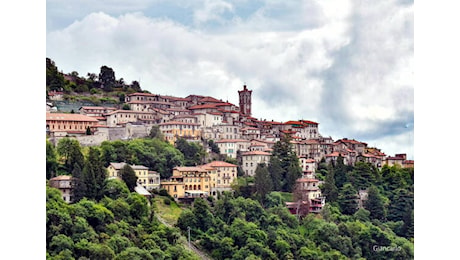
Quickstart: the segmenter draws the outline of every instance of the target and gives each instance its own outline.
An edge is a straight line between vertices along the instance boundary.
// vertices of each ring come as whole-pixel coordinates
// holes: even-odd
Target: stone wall
[[[71,136],[67,136],[64,132],[59,133],[50,137],[49,139],[52,143],[56,145],[61,139],[67,137],[75,139],[79,142],[81,146],[97,146],[106,141],[123,140],[127,140],[137,138],[142,138],[148,136],[153,125],[143,125],[127,124],[126,127],[112,127],[100,128],[92,135]]]

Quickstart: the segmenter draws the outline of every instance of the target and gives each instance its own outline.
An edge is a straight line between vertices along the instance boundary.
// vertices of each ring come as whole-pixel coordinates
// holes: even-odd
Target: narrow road
[[[190,247],[188,243],[188,242],[183,243],[183,244],[198,255],[201,259],[206,260],[212,260],[206,253],[200,250],[195,246],[193,242],[190,243]],[[163,224],[168,227],[173,228],[173,226],[172,226],[163,219],[157,214],[155,214],[156,218]],[[188,241],[188,239],[189,238],[185,237],[185,240]],[[180,235],[183,237],[185,236]]]

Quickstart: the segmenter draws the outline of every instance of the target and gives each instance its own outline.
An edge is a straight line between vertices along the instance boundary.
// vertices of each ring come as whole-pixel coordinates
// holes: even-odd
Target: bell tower
[[[246,85],[244,85],[244,89],[240,91],[238,91],[239,96],[239,100],[240,114],[247,116],[251,116],[251,100],[252,90],[248,90]]]

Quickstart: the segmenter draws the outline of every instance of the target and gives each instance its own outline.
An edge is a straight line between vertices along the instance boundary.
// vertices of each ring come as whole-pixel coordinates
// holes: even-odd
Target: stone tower
[[[252,90],[248,90],[246,85],[244,85],[244,89],[240,91],[238,91],[239,95],[239,100],[240,114],[247,116],[251,116],[251,98]]]

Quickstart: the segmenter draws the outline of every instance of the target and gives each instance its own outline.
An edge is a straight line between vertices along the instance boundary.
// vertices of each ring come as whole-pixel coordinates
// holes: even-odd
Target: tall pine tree
[[[372,219],[385,220],[386,218],[386,210],[384,202],[384,200],[377,187],[375,186],[371,186],[368,190],[368,197],[366,201],[364,202],[364,206],[370,213],[370,218]]]
[[[334,171],[335,185],[339,188],[341,188],[348,180],[346,173],[347,173],[347,167],[344,163],[344,159],[340,154],[339,156],[334,167]]]
[[[76,165],[73,167],[72,176],[72,183],[73,191],[72,201],[75,203],[79,201],[84,197],[86,197],[86,184],[84,183],[84,179],[82,174],[82,170],[78,164],[74,164]]]
[[[64,168],[68,173],[72,173],[74,168],[75,164],[78,164],[82,169],[84,165],[84,157],[81,151],[81,148],[79,143],[77,140],[68,138],[67,137],[60,140],[57,145],[57,151],[61,158],[64,162]]]
[[[127,164],[126,163],[120,171],[120,174],[122,179],[126,184],[128,188],[132,193],[137,184],[137,180],[138,178],[135,173],[135,172],[130,165]]]
[[[346,183],[342,188],[340,191],[338,198],[338,203],[343,214],[352,215],[357,211],[358,205],[358,197],[356,189],[350,183]]]
[[[276,191],[281,191],[281,190],[283,186],[283,178],[282,180],[283,173],[283,169],[280,162],[279,158],[275,156],[271,156],[268,167],[268,170],[270,174],[272,180],[273,190]]]
[[[83,181],[86,187],[86,196],[90,199],[94,199],[99,200],[102,196],[102,191],[107,174],[99,149],[94,147],[90,147],[87,159],[85,160],[85,164],[82,173]]]
[[[327,171],[325,181],[323,185],[322,192],[328,202],[332,203],[337,201],[338,195],[338,189],[335,183],[335,180],[334,171],[331,165]]]
[[[287,135],[283,135],[280,141],[276,142],[273,148],[272,156],[279,159],[280,165],[282,169],[281,179],[284,180],[282,186],[281,190],[283,191],[292,192],[294,188],[295,182],[302,174],[302,172],[297,155],[293,150],[290,142],[292,138]]]
[[[269,174],[268,169],[265,163],[259,163],[255,171],[255,186],[257,194],[262,205],[265,199],[265,197],[268,193],[272,191],[273,188],[272,181]]]

